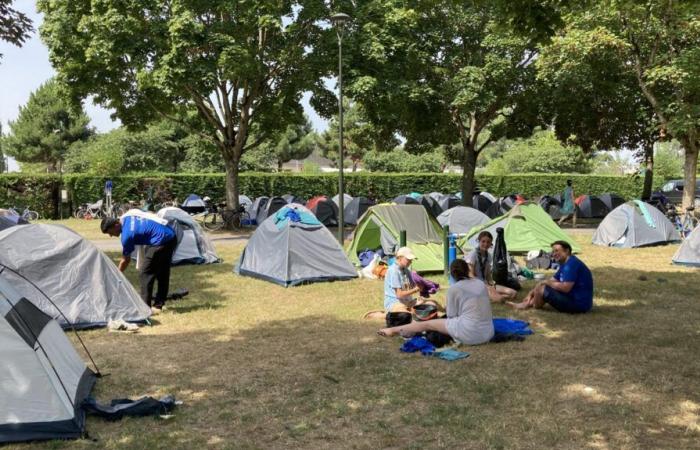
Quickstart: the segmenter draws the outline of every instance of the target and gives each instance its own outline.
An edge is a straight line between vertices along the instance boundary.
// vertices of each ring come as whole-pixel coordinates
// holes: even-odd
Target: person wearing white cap
[[[410,266],[413,260],[417,259],[412,250],[408,247],[401,247],[395,253],[395,263],[390,266],[387,271],[385,276],[384,291],[384,307],[386,312],[409,312],[411,308],[418,303],[414,295],[420,292],[420,288],[415,285],[411,275]]]

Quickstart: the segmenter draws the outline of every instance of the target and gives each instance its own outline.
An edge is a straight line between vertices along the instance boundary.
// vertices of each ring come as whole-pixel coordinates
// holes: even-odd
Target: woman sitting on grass
[[[495,303],[503,303],[506,301],[511,301],[515,299],[518,293],[515,290],[505,286],[497,285],[493,280],[491,267],[492,265],[492,256],[489,252],[493,242],[493,235],[488,231],[481,231],[478,236],[478,247],[466,255],[465,258],[469,266],[469,274],[471,278],[477,278],[487,283],[487,291],[490,299]]]
[[[448,335],[458,343],[469,345],[478,345],[490,341],[494,334],[493,320],[490,300],[485,284],[481,280],[469,277],[469,267],[465,260],[457,259],[450,266],[450,274],[455,282],[447,291],[447,318],[416,322],[405,325],[378,330],[378,334],[387,337],[399,334],[405,338],[424,331],[435,331]]]

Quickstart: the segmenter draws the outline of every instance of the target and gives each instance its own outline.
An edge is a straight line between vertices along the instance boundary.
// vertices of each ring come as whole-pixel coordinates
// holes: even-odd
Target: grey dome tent
[[[180,206],[182,210],[186,211],[187,213],[194,214],[204,212],[206,208],[206,204],[202,198],[196,194],[190,194],[182,203]]]
[[[637,200],[620,205],[608,214],[599,225],[592,238],[592,243],[596,245],[624,248],[631,248],[663,244],[680,241],[682,237],[665,215],[651,205]]]
[[[487,214],[492,205],[498,201],[496,200],[491,200],[490,195],[483,195],[486,193],[481,193],[473,195],[472,202],[473,207],[477,209],[481,212]],[[458,205],[461,205],[461,199],[458,203]]]
[[[259,224],[263,222],[266,218],[272,215],[278,211],[278,210],[287,205],[287,201],[281,197],[271,197],[266,203],[262,209],[258,210],[256,217],[256,222]]]
[[[413,197],[409,195],[399,195],[392,200],[393,203],[400,204],[414,204],[412,205],[420,204],[418,200],[417,200]]]
[[[308,205],[312,205],[308,208],[324,226],[338,226],[338,207],[336,203],[324,196],[318,196],[309,201]]]
[[[556,220],[562,217],[560,210],[561,206],[561,202],[555,196],[544,195],[539,199],[538,204],[549,214],[552,219]]]
[[[248,211],[251,221],[258,223],[257,222],[257,218],[258,214],[266,205],[270,197],[262,196],[256,198],[253,202]]]
[[[356,225],[362,216],[374,203],[366,197],[354,197],[350,202],[345,205],[344,212],[344,223],[351,225]]]
[[[437,201],[443,213],[444,212],[450,209],[461,205],[461,199],[455,195],[451,194],[441,195]]]
[[[41,440],[78,438],[84,433],[85,415],[81,407],[82,402],[89,396],[97,377],[84,363],[65,334],[54,320],[17,292],[8,281],[0,277],[0,334],[2,342],[0,346],[0,443]]]
[[[443,212],[443,211],[438,202],[428,195],[422,195],[418,198],[419,204],[423,205],[426,210],[431,216],[435,218]]]
[[[352,201],[353,197],[345,193],[344,194],[343,196],[344,200],[344,206],[346,206]],[[339,206],[339,194],[336,194],[336,195],[332,197],[332,201],[337,205],[335,206]]]
[[[281,197],[284,198],[287,203],[292,203],[304,205],[306,203],[305,202],[302,198],[292,194],[286,194]]]
[[[575,200],[578,212],[578,217],[583,218],[604,218],[610,211],[604,202],[596,196],[590,195],[581,195]]]
[[[321,224],[311,212],[302,205],[291,204],[283,208],[260,224],[249,240],[234,271],[241,275],[255,277],[287,287],[313,282],[340,280],[348,280],[357,277],[357,273],[335,238],[327,228]]]
[[[448,225],[450,233],[457,234],[466,234],[474,227],[484,224],[490,221],[491,219],[483,213],[474,208],[461,206],[457,206],[446,211],[439,215],[437,219],[441,226]]]
[[[511,195],[497,199],[496,201],[491,204],[485,214],[491,218],[496,218],[501,216],[505,214],[513,208],[517,203],[517,194],[511,194]],[[486,197],[482,196],[480,193],[480,197]]]
[[[172,261],[172,265],[191,264],[207,264],[221,262],[212,243],[197,221],[180,208],[168,207],[158,211],[157,215],[165,220],[178,222],[178,245],[173,255]]]
[[[675,264],[700,267],[700,224],[683,240],[683,242],[672,258],[672,262]]]
[[[605,204],[609,211],[611,211],[625,202],[624,198],[614,193],[607,193],[596,196]]]
[[[28,224],[28,222],[19,216],[4,216],[0,215],[0,231],[17,225]]]
[[[91,243],[63,225],[31,224],[9,228],[0,232],[0,277],[10,281],[13,287],[45,313],[54,318],[64,327],[69,326],[56,308],[57,306],[71,323],[80,328],[105,326],[110,319],[120,319],[132,322],[145,321],[151,314],[150,308],[144,303],[129,281],[119,271],[114,263]],[[56,307],[38,291],[37,287],[49,297]]]
[[[252,201],[248,196],[244,195],[239,195],[239,205],[244,207],[245,211],[249,213],[249,210],[252,205]]]

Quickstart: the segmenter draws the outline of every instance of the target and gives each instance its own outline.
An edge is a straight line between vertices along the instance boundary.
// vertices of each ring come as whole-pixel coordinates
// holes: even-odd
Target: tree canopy
[[[32,23],[27,15],[12,8],[12,0],[0,0],[0,41],[4,41],[17,46],[22,46],[33,30]],[[0,54],[0,59],[2,58],[2,54]]]
[[[14,157],[19,163],[43,163],[47,171],[52,172],[60,170],[68,149],[74,142],[88,139],[94,132],[89,126],[89,119],[80,107],[76,108],[67,101],[60,85],[54,80],[50,80],[39,87],[36,91],[32,93],[26,105],[20,107],[17,119],[9,123],[10,133],[4,138],[3,148],[5,153]]]

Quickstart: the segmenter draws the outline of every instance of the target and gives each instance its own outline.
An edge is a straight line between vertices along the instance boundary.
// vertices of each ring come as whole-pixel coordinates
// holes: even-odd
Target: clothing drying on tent
[[[263,223],[265,219],[273,215],[282,208],[286,206],[287,204],[286,200],[281,197],[271,197],[265,204],[261,209],[257,211],[256,220],[257,224]]]
[[[597,196],[605,205],[609,212],[621,205],[625,203],[625,199],[617,194],[611,193],[605,193]]]
[[[700,224],[684,239],[682,244],[673,256],[672,261],[675,264],[700,267]]]
[[[172,259],[172,265],[189,264],[207,264],[221,262],[212,243],[202,229],[198,222],[193,219],[189,214],[179,208],[169,207],[158,211],[157,215],[169,222],[176,222],[177,226],[175,227],[178,237],[178,244]]]
[[[90,395],[96,379],[95,375],[84,363],[59,325],[31,302],[18,293],[8,281],[0,277],[0,334],[2,342],[0,349],[0,443],[41,440],[78,438],[82,436],[85,428],[85,415],[81,407],[83,400]]]
[[[516,205],[504,215],[470,231],[468,235],[457,242],[461,248],[478,248],[478,234],[485,230],[490,232],[493,236],[497,235],[496,229],[500,227],[504,229],[505,242],[510,253],[526,253],[533,250],[550,251],[552,243],[558,240],[566,241],[570,244],[574,252],[579,253],[581,250],[577,243],[563,231],[539,205],[532,203],[525,203]]]
[[[400,232],[405,229],[407,237],[407,246],[411,248],[418,258],[412,264],[412,269],[419,273],[443,270],[443,252],[441,227],[435,219],[429,216],[422,205],[407,205],[381,204],[370,207],[358,223],[348,250],[350,261],[359,266],[358,253],[366,249],[375,250],[381,248],[385,255],[392,255],[399,248]]]
[[[203,212],[206,210],[206,204],[204,200],[199,196],[195,194],[190,194],[182,203],[180,206],[182,210],[183,210],[190,214],[195,214]]]
[[[353,279],[357,277],[357,272],[346,256],[338,242],[328,229],[322,225],[308,209],[300,205],[290,204],[260,224],[249,240],[234,271],[239,274],[263,279],[284,286],[293,286],[313,282]]]
[[[446,225],[449,227],[449,232],[453,234],[466,234],[474,227],[484,224],[490,221],[491,219],[483,213],[476,209],[462,206],[458,206],[445,211],[436,218],[442,227]]]
[[[666,244],[672,242],[677,242],[681,240],[680,234],[666,216],[656,208],[649,204],[637,200],[625,203],[619,206],[609,213],[598,226],[592,238],[592,243],[596,245],[629,248]]]
[[[109,320],[123,320],[129,322],[145,321],[151,314],[150,308],[145,304],[131,284],[117,268],[113,262],[90,242],[63,225],[31,224],[9,228],[0,232],[0,277],[10,281],[21,295],[29,299],[46,314],[54,318],[64,327],[68,326],[62,312],[69,322],[80,328],[106,326]],[[38,289],[47,295],[48,300]]]
[[[365,197],[354,197],[350,202],[345,204],[344,213],[344,220],[345,224],[356,225],[361,217],[367,210],[370,207],[374,204],[372,201]]]
[[[578,218],[604,218],[610,211],[604,202],[596,196],[588,195],[582,195],[576,198],[575,202],[578,209]]]
[[[318,219],[323,225],[330,226],[338,226],[338,207],[335,202],[331,201],[325,196],[316,196],[307,202],[307,207]]]

